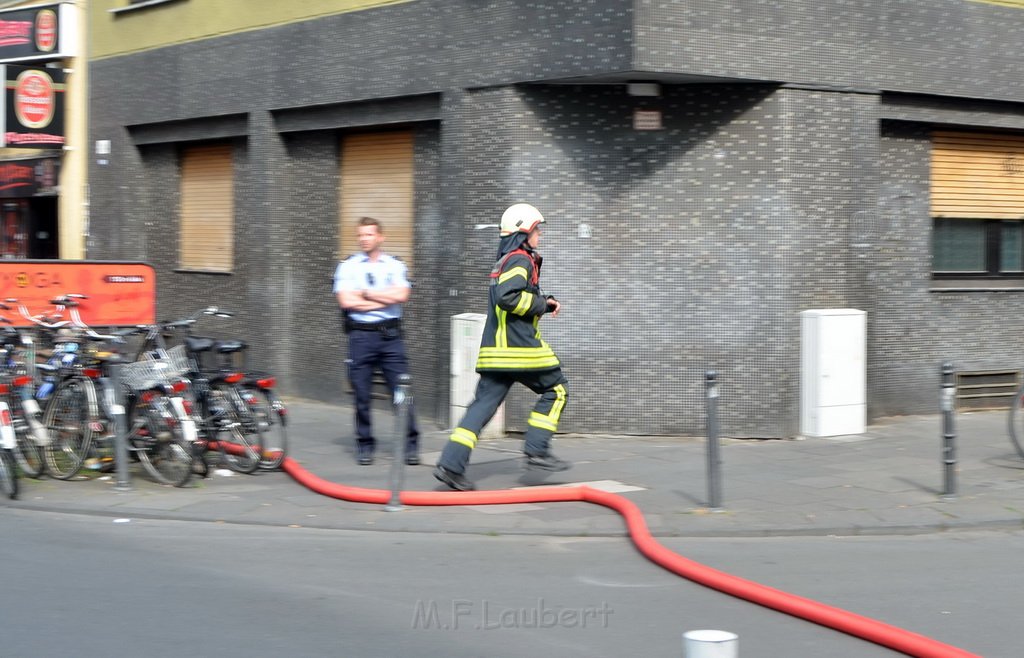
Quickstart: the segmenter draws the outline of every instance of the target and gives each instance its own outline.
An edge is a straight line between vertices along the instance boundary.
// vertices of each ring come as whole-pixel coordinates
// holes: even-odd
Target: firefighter
[[[565,471],[571,464],[551,454],[550,445],[567,399],[567,381],[562,372],[559,360],[548,344],[539,337],[538,321],[545,313],[557,318],[562,305],[552,296],[542,294],[539,281],[542,258],[538,252],[543,216],[533,205],[518,202],[507,209],[501,217],[498,259],[490,275],[489,306],[476,367],[480,377],[474,399],[459,425],[454,430],[444,448],[434,471],[434,476],[450,488],[462,491],[473,490],[475,486],[464,474],[480,431],[490,420],[515,383],[523,384],[540,396],[528,420],[524,443],[527,467],[551,471]]]

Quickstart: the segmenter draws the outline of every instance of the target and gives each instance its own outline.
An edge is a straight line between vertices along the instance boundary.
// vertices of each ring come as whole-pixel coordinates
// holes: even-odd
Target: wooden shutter
[[[189,147],[181,152],[181,226],[179,242],[180,268],[189,270],[217,272],[231,272],[233,264],[233,214],[234,210],[233,173],[233,148],[229,145]]]
[[[366,215],[381,221],[386,239],[382,249],[387,253],[401,258],[411,271],[413,254],[413,130],[349,134],[343,137],[341,148],[339,249],[342,259],[360,250],[355,237],[358,219]]]
[[[1024,136],[1019,135],[934,131],[933,136],[931,179],[931,214],[936,217],[1002,219],[1024,219]]]

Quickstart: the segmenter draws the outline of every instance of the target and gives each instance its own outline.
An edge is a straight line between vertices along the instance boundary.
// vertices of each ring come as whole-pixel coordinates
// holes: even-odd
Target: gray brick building
[[[473,226],[496,223],[504,207],[519,200],[536,204],[548,219],[543,247],[545,287],[564,301],[564,315],[542,325],[570,380],[570,400],[561,426],[564,431],[652,434],[702,432],[704,370],[720,372],[722,431],[731,436],[792,436],[799,428],[801,310],[854,307],[867,312],[868,417],[936,411],[940,362],[950,360],[964,373],[1020,370],[1024,282],[1015,235],[1024,216],[1024,104],[1023,3],[962,0],[794,0],[620,1],[414,0],[96,58],[90,67],[92,140],[111,140],[110,159],[92,164],[89,258],[146,260],[157,268],[160,317],[174,317],[209,303],[237,310],[237,320],[218,329],[250,340],[255,364],[276,372],[287,394],[330,401],[342,398],[344,345],[331,288],[345,194],[340,160],[346,135],[400,131],[412,135],[412,232],[409,236],[415,292],[407,311],[413,374],[421,415],[447,424],[449,317],[483,310],[497,234]],[[233,176],[233,253],[228,271],[212,273],[181,266],[182,149],[205,144],[230,144]],[[936,130],[988,140],[1007,199],[977,201],[964,216],[935,209]],[[934,250],[989,239],[982,266]],[[112,30],[145,30],[151,14],[92,19],[113,22]],[[520,428],[528,397],[512,397],[508,426]],[[657,83],[656,95],[630,95],[630,83]],[[147,11],[185,11],[192,0]]]

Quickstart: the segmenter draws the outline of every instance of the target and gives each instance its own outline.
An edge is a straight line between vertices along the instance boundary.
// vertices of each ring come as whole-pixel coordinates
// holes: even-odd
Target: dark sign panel
[[[68,56],[66,44],[71,31],[70,6],[58,4],[0,11],[0,62],[34,59],[58,58]]]
[[[4,92],[0,101],[4,123],[0,136],[0,147],[62,149],[65,142],[64,127],[65,97],[65,75],[62,69],[3,65]]]
[[[0,198],[10,198],[53,195],[58,193],[58,186],[60,167],[60,158],[37,158],[18,160],[0,161]]]

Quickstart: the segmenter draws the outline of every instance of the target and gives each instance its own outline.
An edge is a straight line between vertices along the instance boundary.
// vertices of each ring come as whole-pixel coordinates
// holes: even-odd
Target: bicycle
[[[139,368],[142,382],[127,382],[133,387],[144,384],[146,379],[153,374],[137,364],[156,361],[166,365],[166,371],[181,379],[176,384],[181,397],[183,412],[190,419],[181,423],[190,428],[189,450],[192,461],[192,473],[207,477],[209,468],[204,457],[209,450],[218,450],[223,462],[233,470],[243,473],[252,473],[258,467],[259,441],[245,436],[238,409],[244,406],[234,388],[237,382],[242,380],[243,374],[228,371],[209,373],[198,369],[183,345],[167,349],[164,334],[184,325],[186,320],[169,323],[139,326],[128,332],[143,335],[141,342],[130,351],[133,356],[130,364],[124,367],[131,378]]]
[[[53,300],[71,309],[72,325],[77,331],[64,345],[77,344],[86,340],[94,341],[102,347],[90,350],[64,349],[60,357],[60,371],[46,405],[43,422],[49,432],[49,442],[44,451],[48,472],[60,479],[68,479],[78,473],[91,451],[111,451],[117,416],[121,413],[111,378],[113,365],[120,365],[120,378],[126,403],[124,412],[128,429],[126,439],[129,452],[157,482],[180,487],[185,485],[192,477],[192,444],[196,439],[196,428],[181,396],[188,386],[179,368],[164,353],[151,354],[139,361],[124,363],[116,346],[122,344],[126,337],[149,329],[136,327],[109,335],[99,335],[82,322],[76,308],[80,295],[67,295]]]
[[[69,300],[58,298],[51,301],[57,309],[52,315],[31,315],[23,304],[19,304],[19,311],[24,318],[35,324],[44,337],[48,337],[52,349],[45,363],[34,364],[34,359],[25,358],[25,367],[33,369],[35,381],[26,383],[25,388],[29,393],[23,400],[23,408],[36,414],[26,414],[26,418],[39,413],[40,404],[48,405],[51,395],[61,381],[73,376],[80,367],[79,349],[82,339],[69,329],[70,321],[61,318]],[[52,433],[45,427],[45,417],[42,422],[44,431],[39,444],[45,466],[37,470],[49,470],[51,475],[60,479],[68,479],[77,473],[91,440],[87,423],[81,423],[85,430],[73,436],[69,434],[62,443],[55,446]]]
[[[234,317],[229,311],[210,306],[200,310],[183,319],[163,324],[169,333],[184,332],[180,344],[170,349],[171,354],[180,349],[191,367],[188,375],[198,393],[204,424],[213,419],[209,409],[220,410],[219,414],[229,413],[232,419],[238,422],[243,441],[232,446],[216,442],[226,464],[234,470],[245,473],[252,473],[258,468],[270,470],[281,467],[287,452],[287,408],[273,390],[277,379],[265,373],[239,372],[233,361],[237,354],[244,354],[248,346],[243,341],[220,340],[192,335],[193,327],[203,315],[224,318]],[[211,406],[207,390],[209,382],[224,385],[213,387],[224,390],[222,404]],[[216,355],[214,365],[206,365],[203,358],[207,353]]]
[[[40,421],[40,408],[33,396],[32,382],[35,370],[35,352],[32,338],[7,325],[0,333],[0,398],[7,406],[15,436],[14,457],[22,475],[33,478],[39,478],[44,471],[43,447],[46,442],[46,432]],[[9,323],[7,317],[0,317],[0,322]],[[0,309],[7,310],[6,304],[0,303]]]
[[[273,389],[276,384],[276,378],[266,374],[249,373],[243,382],[242,395],[249,408],[253,421],[261,428],[263,439],[259,468],[266,470],[275,470],[280,468],[287,455],[288,440],[286,427],[287,423],[287,407]]]
[[[18,470],[14,455],[16,444],[15,434],[8,405],[5,401],[0,401],[0,490],[11,499],[16,499],[19,490],[18,477]]]

